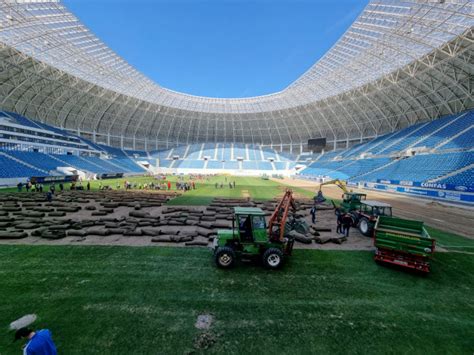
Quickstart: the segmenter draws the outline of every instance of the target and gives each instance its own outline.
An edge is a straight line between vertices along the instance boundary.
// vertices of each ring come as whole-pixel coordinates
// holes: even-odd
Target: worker
[[[337,208],[335,209],[335,213],[337,220],[337,225],[336,232],[337,234],[341,234],[343,233],[342,228],[342,214],[339,208]]]
[[[48,191],[46,195],[47,200],[48,202],[52,202],[53,194],[51,191]]]
[[[20,182],[17,184],[18,192],[22,192],[23,184],[24,183]]]
[[[169,180],[167,183],[168,190],[171,190],[171,183]]]
[[[235,190],[235,179],[233,182],[233,187]]]
[[[193,180],[192,183],[192,187],[194,191],[196,188],[195,182]]]
[[[64,186],[63,183],[59,183],[59,188],[61,192],[64,190]]]
[[[351,215],[346,213],[342,217],[342,225],[343,233],[346,238],[349,237],[349,230],[353,223],[353,219],[352,219]]]
[[[38,354],[47,355],[56,355],[57,351],[56,347],[52,339],[52,335],[50,329],[43,329],[36,331],[34,331],[28,328],[21,328],[16,331],[15,336],[15,341],[21,339],[26,339],[27,343],[23,349],[23,354],[28,355]]]
[[[90,190],[90,186],[91,188],[90,183],[90,182],[88,179],[86,187],[89,192]]]
[[[56,185],[52,184],[50,186],[50,191],[54,196],[55,190],[55,186]]]
[[[312,220],[312,223],[315,224],[316,222],[316,205],[313,205],[310,211],[311,216]]]

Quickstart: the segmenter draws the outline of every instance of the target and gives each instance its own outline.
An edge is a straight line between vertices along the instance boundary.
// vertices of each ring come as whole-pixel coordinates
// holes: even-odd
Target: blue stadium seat
[[[437,181],[438,183],[447,184],[451,184],[457,186],[474,187],[474,168],[472,168],[464,171],[458,174],[454,175],[451,176],[441,180]]]
[[[456,152],[454,153],[424,155],[419,155],[409,158],[402,159],[386,167],[372,173],[362,176],[361,179],[365,181],[377,181],[377,179],[392,180],[404,180],[418,182],[422,182],[428,180],[437,178],[474,163],[474,152]]]
[[[39,177],[50,176],[41,171],[24,165],[10,158],[0,154],[0,178],[11,178],[28,177],[26,178],[33,177]]]
[[[11,151],[6,151],[5,153],[27,163],[41,169],[48,171],[54,170],[61,165],[58,161],[45,154],[37,152],[12,151]]]

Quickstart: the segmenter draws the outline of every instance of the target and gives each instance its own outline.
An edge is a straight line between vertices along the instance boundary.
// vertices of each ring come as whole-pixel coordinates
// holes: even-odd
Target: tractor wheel
[[[359,222],[359,227],[358,227],[361,234],[365,236],[370,237],[372,233],[372,228],[367,218],[363,217],[362,217]]]
[[[357,212],[351,212],[350,215],[352,217],[353,221],[352,227],[357,227],[359,223],[360,219],[361,218]]]
[[[234,251],[232,248],[223,246],[225,247],[218,247],[214,255],[216,264],[219,268],[228,269],[233,267],[235,263],[236,256]]]
[[[264,252],[263,256],[263,260],[264,266],[270,269],[277,269],[282,266],[283,260],[283,254],[281,250],[274,248],[269,248]]]

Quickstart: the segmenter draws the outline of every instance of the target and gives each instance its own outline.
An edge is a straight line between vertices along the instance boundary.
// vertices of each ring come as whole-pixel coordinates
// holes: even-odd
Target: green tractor
[[[334,185],[340,188],[343,192],[342,198],[342,202],[340,206],[338,206],[332,201],[334,208],[338,208],[342,213],[348,213],[359,208],[362,201],[366,200],[367,195],[363,193],[358,193],[350,191],[347,188],[346,182],[338,179],[327,181],[320,184],[318,196],[315,196],[315,200],[320,194],[322,197],[322,187],[329,185]]]
[[[337,208],[343,213],[348,213],[352,211],[357,210],[360,208],[362,201],[366,200],[367,195],[363,193],[345,192],[342,196],[342,201],[340,205],[339,206],[334,203],[334,201],[331,201],[335,209]]]
[[[344,214],[348,213],[352,216],[353,222],[353,227],[357,227],[362,235],[367,236],[372,236],[375,224],[378,216],[392,216],[392,209],[391,205],[382,202],[371,200],[366,200],[366,194],[349,192],[351,193],[344,193],[342,203],[338,206],[333,203],[334,208],[338,208]]]
[[[264,266],[270,269],[277,269],[281,267],[286,257],[291,255],[295,239],[285,236],[285,228],[284,228],[290,207],[294,207],[291,191],[288,191],[280,203],[270,219],[268,227],[265,218],[265,214],[260,208],[238,207],[234,207],[234,217],[232,230],[219,230],[217,236],[214,240],[213,246],[215,263],[219,268],[228,269],[234,266],[237,258],[244,259],[261,259]]]
[[[343,199],[340,206],[339,207],[343,213],[347,213],[351,211],[359,209],[362,201],[366,200],[366,194],[362,193],[347,192],[343,194]]]

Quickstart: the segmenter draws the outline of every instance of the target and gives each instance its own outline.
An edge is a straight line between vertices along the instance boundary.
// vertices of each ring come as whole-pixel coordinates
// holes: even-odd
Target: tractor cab
[[[362,201],[366,200],[367,195],[363,193],[346,192],[342,195],[343,200],[341,204],[341,209],[346,213],[354,210],[359,209],[360,206]]]
[[[361,202],[359,208],[351,212],[353,216],[354,220],[354,225],[358,227],[362,235],[368,236],[372,236],[375,225],[379,216],[392,217],[392,205],[382,202],[373,200],[366,200]]]
[[[255,208],[235,207],[234,212],[233,229],[236,233],[241,243],[267,242],[266,220],[264,212],[259,208]]]
[[[379,216],[386,216],[391,217],[392,215],[392,206],[386,203],[371,200],[367,200],[363,202],[362,202],[360,206],[360,210],[362,214],[368,215],[374,218],[378,217]]]
[[[284,257],[291,255],[294,241],[292,238],[281,238],[270,235],[269,230],[275,230],[275,223],[271,218],[268,228],[263,210],[259,208],[241,207],[234,207],[234,216],[232,230],[219,230],[213,244],[214,258],[217,266],[221,268],[230,268],[234,265],[237,258],[247,259],[252,258],[261,259],[266,267],[272,269],[278,268],[282,265]],[[274,213],[281,213],[281,209]],[[289,211],[285,207],[284,211]],[[285,216],[282,223],[284,225]],[[291,194],[287,195],[291,198]]]

